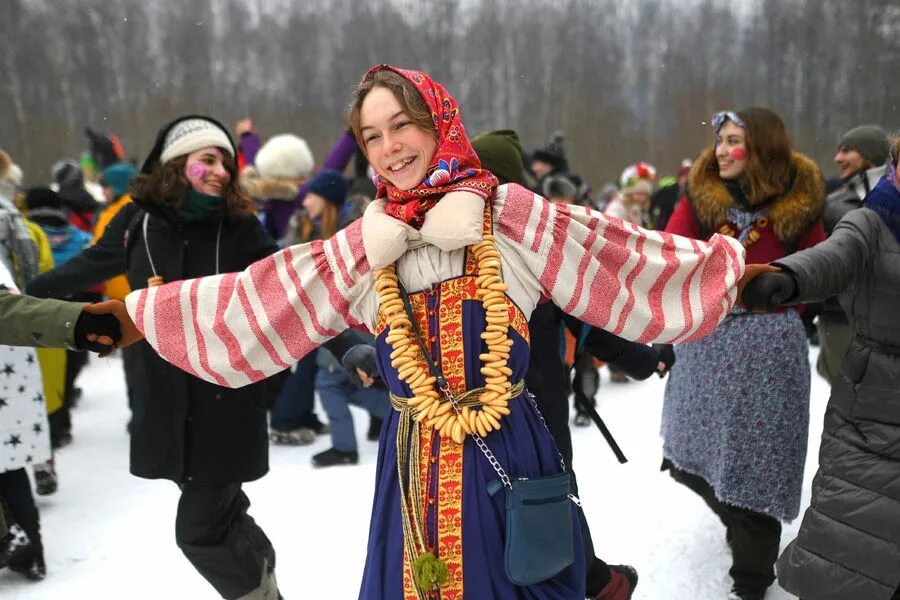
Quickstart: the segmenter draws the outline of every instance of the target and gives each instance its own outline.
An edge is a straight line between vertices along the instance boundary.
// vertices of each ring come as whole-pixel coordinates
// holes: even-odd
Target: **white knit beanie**
[[[166,164],[171,160],[191,153],[197,150],[211,146],[223,149],[233,157],[234,153],[228,134],[216,124],[203,118],[186,119],[178,123],[166,134],[160,159],[161,164]]]

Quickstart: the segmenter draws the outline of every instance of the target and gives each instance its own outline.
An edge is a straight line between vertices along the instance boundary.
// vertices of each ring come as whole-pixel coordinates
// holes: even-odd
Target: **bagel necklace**
[[[457,443],[462,443],[466,435],[475,432],[482,436],[501,427],[500,420],[510,413],[508,402],[512,396],[509,378],[512,374],[511,368],[507,366],[513,341],[508,337],[509,312],[504,293],[510,288],[501,279],[501,261],[493,235],[485,234],[483,240],[470,247],[477,261],[476,298],[480,300],[485,310],[487,326],[480,337],[487,344],[487,352],[478,355],[486,385],[480,390],[478,406],[464,406],[456,413],[449,401],[441,402],[441,393],[436,386],[436,378],[430,374],[403,305],[395,263],[375,272],[375,287],[389,332],[385,339],[392,349],[390,360],[400,379],[409,386],[413,395],[407,405],[416,409],[415,420],[437,430],[444,437],[450,437]]]

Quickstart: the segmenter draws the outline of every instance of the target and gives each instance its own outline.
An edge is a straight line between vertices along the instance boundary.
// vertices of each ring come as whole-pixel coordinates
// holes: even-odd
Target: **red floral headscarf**
[[[361,84],[372,78],[379,71],[385,69],[395,72],[410,82],[421,95],[431,112],[434,125],[438,133],[437,148],[424,180],[415,188],[405,191],[396,188],[378,174],[372,179],[377,187],[376,198],[386,197],[387,201],[385,208],[386,213],[417,228],[421,227],[426,212],[437,203],[444,194],[451,191],[469,191],[489,200],[498,185],[498,179],[491,173],[481,168],[481,162],[471,145],[461,120],[457,102],[444,88],[422,72],[397,68],[389,65],[379,65],[370,69],[363,78]]]

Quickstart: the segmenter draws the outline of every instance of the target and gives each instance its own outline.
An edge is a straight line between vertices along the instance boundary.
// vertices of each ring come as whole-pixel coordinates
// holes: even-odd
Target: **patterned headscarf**
[[[457,102],[444,88],[422,72],[397,68],[389,65],[378,65],[368,71],[361,83],[368,81],[379,71],[385,69],[395,72],[411,83],[420,94],[431,112],[434,125],[438,133],[437,148],[424,180],[416,187],[408,191],[399,190],[378,174],[372,179],[377,187],[376,198],[386,197],[387,201],[385,208],[386,213],[417,228],[421,227],[426,212],[437,203],[444,194],[451,191],[469,191],[489,200],[498,185],[498,179],[491,173],[481,168],[481,162],[472,147],[461,120]]]

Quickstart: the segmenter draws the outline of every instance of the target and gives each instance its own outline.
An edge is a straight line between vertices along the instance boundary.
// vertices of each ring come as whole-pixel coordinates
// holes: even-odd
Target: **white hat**
[[[223,149],[233,157],[234,153],[228,134],[216,124],[208,120],[200,118],[194,118],[178,122],[166,135],[159,161],[164,164],[175,158],[189,154],[197,150],[212,146]]]
[[[267,178],[281,178],[298,179],[310,177],[314,164],[313,154],[305,140],[293,134],[280,134],[272,137],[264,144],[255,157],[255,165],[260,176]]]

